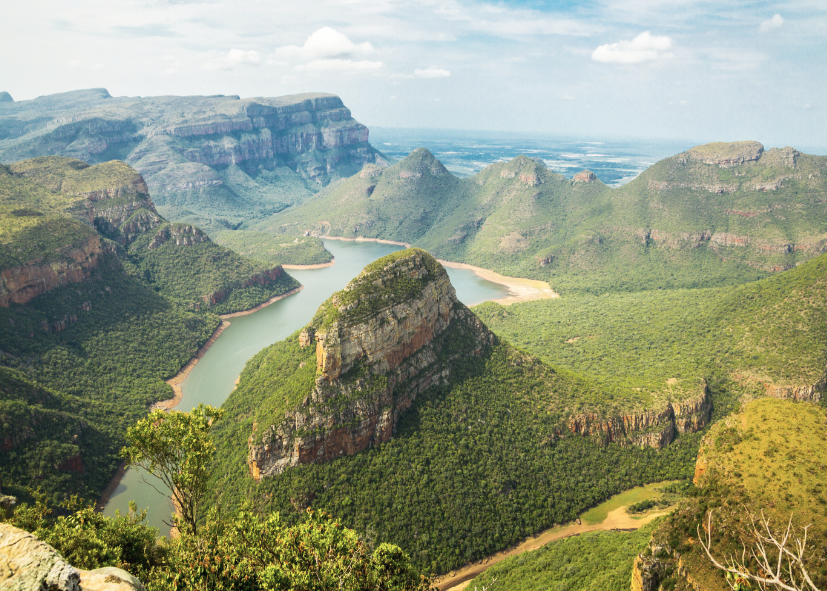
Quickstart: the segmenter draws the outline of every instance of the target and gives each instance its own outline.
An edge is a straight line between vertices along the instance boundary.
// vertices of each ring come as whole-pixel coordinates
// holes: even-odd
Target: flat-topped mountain
[[[111,97],[104,88],[49,95],[28,101],[0,102],[0,160],[7,163],[38,156],[61,155],[95,163],[118,159],[133,165],[144,177],[157,203],[176,219],[184,217],[211,219],[217,217],[235,220],[275,211],[301,201],[331,181],[354,174],[366,163],[386,164],[386,159],[368,143],[368,129],[356,120],[336,95],[314,93],[271,98],[241,99],[237,96],[148,97]]]
[[[709,286],[740,283],[792,267],[827,250],[827,157],[803,154],[791,148],[765,150],[758,142],[711,143],[660,161],[625,186],[615,189],[605,186],[589,170],[576,174],[572,181],[547,169],[543,163],[521,155],[509,162],[495,163],[466,180],[454,177],[423,148],[385,170],[366,166],[359,175],[332,185],[301,206],[252,225],[275,232],[400,240],[420,246],[445,259],[475,264],[506,274],[547,280],[560,292],[585,291],[597,292]]]

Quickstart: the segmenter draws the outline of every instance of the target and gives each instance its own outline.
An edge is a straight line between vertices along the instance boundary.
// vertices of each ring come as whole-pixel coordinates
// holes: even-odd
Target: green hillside
[[[121,161],[92,166],[71,158],[47,157],[0,168],[0,366],[12,369],[0,371],[0,420],[4,452],[0,467],[3,489],[26,499],[29,487],[40,487],[55,501],[70,493],[95,500],[114,473],[126,428],[146,413],[149,404],[172,397],[172,389],[163,381],[175,375],[217,328],[219,313],[248,309],[299,285],[279,267],[248,259],[212,242],[197,227],[169,223],[157,214],[141,175]]]
[[[273,264],[289,264],[308,265],[329,263],[332,259],[332,255],[325,249],[321,240],[313,237],[287,237],[271,233],[239,230],[232,231],[228,230],[212,234],[211,238],[217,243],[232,250],[245,257]]]
[[[594,296],[588,295],[522,303],[506,307],[487,302],[475,308],[475,312],[497,333],[554,365],[597,380],[608,397],[623,399],[679,388],[681,384],[703,377],[727,390],[761,393],[772,387],[791,390],[820,384],[827,368],[827,255],[823,255],[796,268],[766,279],[732,288],[659,291]]]
[[[214,430],[218,449],[211,499],[225,507],[239,506],[250,498],[261,511],[280,511],[284,520],[298,520],[307,506],[328,511],[375,543],[387,541],[400,545],[421,568],[443,572],[511,545],[530,534],[571,519],[593,505],[638,484],[690,476],[701,434],[684,434],[663,449],[630,445],[625,440],[605,446],[600,439],[571,434],[565,421],[574,414],[604,409],[604,400],[595,383],[552,368],[536,358],[492,337],[461,304],[442,310],[452,296],[450,290],[433,287],[448,282],[440,265],[420,249],[407,249],[378,260],[322,306],[305,330],[263,350],[248,362],[237,387],[224,404],[226,415]],[[285,433],[297,425],[296,438],[328,437],[332,447],[349,438],[345,431],[361,428],[379,409],[394,414],[395,404],[409,396],[410,387],[417,398],[399,418],[390,441],[377,442],[352,455],[336,453],[329,462],[299,464],[254,480],[262,465],[249,466],[250,445],[265,455],[292,446],[291,440],[274,443],[273,434]],[[416,329],[417,344],[391,340],[375,362],[349,357],[363,334],[365,355],[374,359],[373,342],[384,342],[384,329],[420,321],[419,303],[419,298],[438,298],[441,318],[450,325],[428,341],[430,328]],[[394,382],[391,402],[374,395]],[[307,335],[315,334],[322,345],[307,347]],[[295,439],[296,451],[308,441]],[[401,365],[385,366],[385,359]],[[429,371],[443,377],[435,381]]]
[[[703,534],[706,530],[708,515],[712,512],[712,552],[720,561],[730,554],[740,559],[745,544],[748,550],[754,547],[755,539],[750,526],[750,515],[760,527],[761,513],[769,519],[773,533],[781,537],[791,517],[796,534],[802,536],[802,528],[809,525],[804,563],[817,588],[823,588],[827,581],[827,491],[820,476],[827,461],[827,414],[823,408],[780,400],[764,399],[750,402],[742,410],[716,425],[705,438],[700,452],[695,477],[698,490],[656,529],[650,546],[639,559],[656,565],[657,581],[664,589],[714,591],[726,586],[722,572],[713,567],[698,543],[698,527]],[[760,572],[747,552],[747,566],[752,573]],[[774,564],[777,554],[770,550],[770,559]],[[676,568],[678,560],[683,567],[682,573]]]
[[[744,283],[793,266],[823,252],[827,246],[827,217],[822,204],[827,198],[827,158],[799,153],[791,148],[766,150],[755,141],[705,145],[658,162],[626,186],[612,190],[599,181],[585,182],[570,181],[525,156],[491,165],[472,177],[460,180],[449,173],[427,150],[418,149],[402,161],[385,169],[367,167],[357,176],[329,186],[307,202],[271,218],[250,223],[251,227],[276,232],[352,237],[361,236],[412,242],[443,259],[474,264],[508,275],[547,280],[559,293],[594,293],[706,287]]]

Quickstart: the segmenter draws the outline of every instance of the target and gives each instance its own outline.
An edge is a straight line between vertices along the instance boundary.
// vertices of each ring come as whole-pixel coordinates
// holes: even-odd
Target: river
[[[304,289],[296,294],[276,302],[252,314],[230,319],[231,324],[220,336],[181,384],[183,399],[175,409],[187,411],[202,403],[220,407],[233,390],[237,378],[248,360],[262,349],[288,336],[308,323],[319,306],[334,292],[340,290],[368,264],[402,247],[371,242],[354,242],[326,240],[325,247],[335,256],[335,264],[330,267],[308,270],[292,270],[288,272],[304,285]],[[117,511],[125,515],[130,501],[135,501],[139,509],[148,509],[147,523],[166,535],[170,529],[162,522],[169,519],[172,509],[169,499],[142,480],[151,478],[134,470],[128,470],[103,510],[105,515],[114,516]],[[447,268],[448,273],[459,300],[469,306],[507,296],[509,291],[503,286],[480,278],[471,270]],[[155,487],[163,488],[159,480],[151,479]]]

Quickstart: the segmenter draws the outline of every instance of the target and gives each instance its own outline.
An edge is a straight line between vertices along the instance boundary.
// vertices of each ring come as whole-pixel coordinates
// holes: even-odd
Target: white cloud
[[[319,72],[337,71],[341,72],[346,71],[367,71],[380,69],[384,64],[380,61],[374,61],[362,60],[356,61],[348,59],[323,59],[319,60],[314,60],[304,64],[298,65],[294,68],[298,71]]]
[[[291,45],[280,47],[275,50],[275,57],[280,58],[299,58],[311,61],[316,60],[326,60],[336,58],[342,59],[357,56],[364,56],[372,54],[375,50],[369,42],[355,44],[345,35],[328,26],[319,29],[310,35],[302,47]]]
[[[784,21],[783,17],[779,14],[775,14],[769,19],[762,22],[760,26],[759,31],[763,33],[780,27],[783,25]]]
[[[215,71],[220,70],[231,70],[238,65],[244,65],[259,66],[262,62],[262,56],[255,50],[245,51],[238,49],[232,49],[224,56],[219,56],[218,52],[213,51],[209,53],[209,60],[203,64],[202,69]]]
[[[447,78],[451,77],[450,71],[444,69],[431,67],[433,68],[421,69],[415,69],[412,74],[396,74],[392,76],[395,79],[430,79]]]
[[[561,97],[562,100],[575,100],[575,97],[570,95],[568,95],[566,94]]]
[[[631,64],[670,58],[674,55],[668,52],[673,42],[671,38],[664,36],[654,36],[647,31],[642,33],[632,40],[622,40],[617,43],[602,45],[595,49],[591,56],[593,60],[605,63]]]

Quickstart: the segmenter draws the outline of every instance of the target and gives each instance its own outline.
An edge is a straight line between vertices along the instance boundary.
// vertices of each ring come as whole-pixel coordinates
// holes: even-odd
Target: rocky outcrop
[[[740,142],[717,142],[694,147],[676,158],[682,158],[684,162],[689,161],[694,161],[717,166],[721,168],[729,168],[742,165],[746,163],[758,161],[765,149],[761,143],[753,141],[742,141]]]
[[[259,199],[259,191],[270,189],[270,179],[250,193],[249,183],[235,181],[238,177],[222,175],[226,166],[239,167],[251,175],[287,167],[314,184],[325,185],[332,180],[355,174],[366,163],[387,166],[387,160],[370,145],[368,128],[354,119],[339,97],[322,92],[273,98],[263,97],[241,99],[237,96],[139,97],[112,97],[104,90],[94,93],[83,91],[9,104],[0,115],[0,160],[11,161],[57,153],[89,162],[104,162],[114,150],[127,156],[129,162],[143,174],[162,205],[177,204],[191,211],[201,199],[209,212],[216,189],[223,196],[223,185],[243,198],[235,200],[240,210],[248,210]],[[4,140],[4,129],[16,129],[13,142]]]
[[[579,414],[569,417],[567,424],[568,430],[575,434],[594,437],[605,443],[616,443],[622,445],[637,445],[643,447],[647,446],[661,449],[673,441],[678,433],[693,433],[706,426],[709,420],[712,406],[708,386],[704,383],[699,394],[680,401],[667,402],[661,408],[611,417],[607,417],[594,413]]]
[[[316,383],[298,407],[287,412],[283,423],[264,427],[262,435],[254,432],[249,441],[248,464],[255,480],[276,474],[291,466],[331,460],[344,454],[354,454],[374,444],[388,441],[392,436],[400,415],[408,409],[420,393],[433,386],[446,383],[451,371],[446,357],[479,354],[496,339],[469,310],[458,301],[445,271],[430,255],[418,249],[411,249],[379,260],[379,268],[370,267],[322,306],[311,324],[299,336],[301,347],[316,346]],[[447,334],[460,332],[466,334],[467,350],[443,351],[441,341]]]
[[[89,277],[97,267],[104,249],[100,237],[95,234],[87,237],[77,245],[71,245],[59,251],[60,256],[59,260],[48,262],[40,260],[31,261],[21,266],[8,268],[0,270],[0,306],[8,307],[12,303],[25,304],[34,298],[55,288],[82,281]]]
[[[4,523],[0,523],[0,589],[26,591],[34,590],[43,591],[144,591],[144,586],[134,577],[121,569],[110,567],[87,571],[77,569],[68,564],[55,549],[29,533]]]
[[[572,180],[575,182],[592,183],[597,181],[597,177],[592,171],[588,170],[584,170],[574,175]]]
[[[818,403],[821,399],[827,386],[827,373],[819,381],[812,385],[794,386],[796,385],[777,385],[771,384],[767,386],[766,394],[771,397],[792,400],[800,402],[811,402]]]

